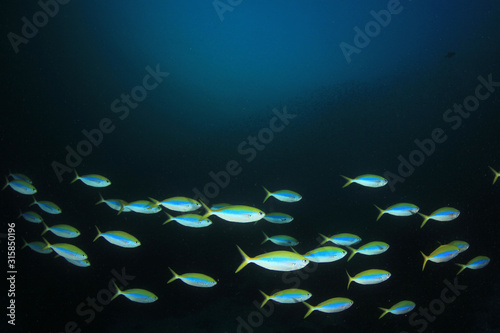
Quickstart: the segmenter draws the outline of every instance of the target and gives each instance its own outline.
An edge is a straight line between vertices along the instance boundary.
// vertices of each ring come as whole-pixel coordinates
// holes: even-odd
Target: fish
[[[349,274],[346,269],[346,272],[349,279],[347,287],[348,290],[350,285],[353,281],[359,284],[366,285],[371,285],[380,283],[385,281],[390,278],[391,274],[387,271],[378,269],[370,269],[361,272],[352,277]]]
[[[305,314],[304,319],[308,317],[313,311],[318,311],[326,313],[335,313],[343,311],[351,307],[354,303],[351,299],[339,297],[335,297],[337,298],[332,298],[325,301],[321,303],[316,306],[312,306],[306,302],[302,302],[308,307],[308,312]]]
[[[209,227],[212,223],[211,220],[207,218],[205,219],[201,219],[202,216],[197,214],[186,214],[175,217],[171,216],[170,214],[166,213],[168,217],[168,221],[167,219],[163,224],[170,223],[168,222],[174,221],[181,225],[188,227],[195,228]]]
[[[458,240],[456,240],[449,243],[447,244],[449,245],[453,245],[458,247],[459,249],[459,253],[461,253],[465,251],[469,248],[469,244],[467,242]]]
[[[105,187],[111,185],[111,181],[105,177],[100,175],[92,174],[81,176],[79,176],[75,168],[75,178],[69,183],[72,184],[78,180],[80,180],[85,184],[92,187],[96,187],[100,188]]]
[[[422,255],[424,259],[422,270],[422,272],[425,268],[427,261],[431,261],[437,263],[447,262],[448,261],[456,257],[460,252],[459,248],[457,246],[453,245],[441,245],[429,255],[427,256],[422,252],[420,252]]]
[[[287,223],[292,222],[294,218],[291,216],[287,214],[278,212],[273,212],[271,213],[266,213],[264,217],[265,220],[272,223],[279,224],[283,224]]]
[[[325,247],[320,247],[310,251],[304,254],[303,256],[312,262],[319,263],[327,263],[337,261],[341,259],[347,255],[347,251],[341,248],[337,247],[327,246],[323,246]]]
[[[469,261],[467,264],[460,264],[456,263],[457,266],[461,267],[459,271],[458,271],[456,275],[460,274],[465,268],[476,270],[476,269],[480,269],[484,267],[489,264],[490,260],[490,258],[485,256],[477,256]]]
[[[405,314],[412,311],[415,307],[417,305],[413,302],[408,300],[404,300],[397,303],[390,308],[388,309],[380,307],[378,308],[383,311],[379,318],[380,319],[386,315],[387,313],[391,313],[397,315]]]
[[[460,211],[452,207],[444,207],[439,209],[438,209],[433,212],[428,216],[421,213],[418,213],[420,216],[424,218],[424,219],[420,227],[421,229],[426,224],[428,220],[432,219],[433,220],[444,222],[451,221],[455,219],[460,215]]]
[[[62,211],[60,207],[54,203],[50,201],[37,201],[35,197],[33,195],[33,198],[34,202],[29,205],[30,207],[34,205],[38,205],[39,208],[46,212],[50,214],[60,214]]]
[[[253,263],[261,267],[265,268],[269,270],[278,271],[291,271],[298,270],[306,266],[309,262],[309,260],[300,254],[288,251],[275,251],[262,254],[252,258],[246,255],[238,245],[237,247],[239,251],[243,257],[243,261],[234,273],[238,273],[242,269],[249,263]]]
[[[88,259],[80,260],[75,260],[62,257],[66,260],[66,261],[76,266],[81,267],[90,267],[91,264],[90,263]]]
[[[377,255],[386,252],[389,248],[389,244],[379,241],[374,241],[366,244],[362,246],[357,249],[347,246],[348,249],[352,252],[347,261],[350,261],[355,254],[358,253],[366,255]]]
[[[77,260],[84,260],[88,258],[87,254],[79,248],[73,245],[65,243],[51,244],[44,238],[42,237],[46,245],[40,250],[44,250],[49,248],[61,256],[68,259]]]
[[[162,201],[159,201],[150,197],[149,199],[154,203],[151,207],[155,207],[162,206],[168,209],[179,212],[191,212],[201,208],[201,204],[196,200],[185,197],[176,196],[178,197],[174,197],[168,198]]]
[[[6,183],[3,187],[2,190],[3,190],[9,186],[18,193],[26,195],[32,195],[36,193],[37,193],[37,189],[31,184],[23,180],[13,180],[9,181],[7,177],[5,177]]]
[[[352,183],[356,183],[363,186],[367,187],[376,188],[385,186],[388,182],[388,180],[380,176],[371,174],[364,174],[352,179],[348,177],[341,175],[347,182],[343,185],[343,189]]]
[[[270,299],[278,303],[290,304],[303,302],[309,299],[312,295],[311,293],[305,290],[299,289],[288,289],[279,291],[270,296],[260,290],[259,291],[265,298],[260,307],[261,309]]]
[[[32,184],[33,183],[31,179],[27,176],[23,174],[19,173],[15,173],[9,172],[8,176],[15,180],[21,180],[26,182],[30,184]]]
[[[103,237],[105,239],[110,243],[124,248],[134,248],[140,246],[141,242],[135,237],[123,231],[109,231],[102,233],[96,225],[97,235],[92,242],[95,242],[99,237]]]
[[[153,214],[157,213],[161,211],[161,207],[156,206],[155,207],[153,202],[146,200],[138,200],[140,201],[136,201],[129,203],[121,208],[118,213],[119,214],[123,211],[128,208],[129,210],[137,213],[148,214]]]
[[[494,173],[494,178],[492,184],[496,184],[495,183],[500,175],[500,172],[498,172],[490,166],[489,165],[489,169]]]
[[[187,273],[179,275],[175,272],[169,267],[169,269],[174,276],[166,283],[168,284],[178,279],[187,284],[196,287],[209,288],[214,286],[218,283],[214,279],[209,276],[203,274],[197,273]]]
[[[419,211],[419,207],[413,204],[409,203],[399,203],[391,206],[386,209],[385,210],[380,208],[376,205],[374,205],[379,211],[380,212],[376,220],[377,221],[381,218],[383,214],[389,214],[395,216],[410,216],[415,214]]]
[[[32,211],[22,212],[21,210],[18,218],[23,217],[26,221],[34,223],[39,223],[43,222],[43,218],[38,214]]]
[[[349,246],[357,243],[361,241],[360,237],[356,235],[348,233],[341,233],[328,237],[322,234],[318,234],[324,239],[320,244],[321,246],[327,242],[331,242],[337,245],[344,246]]]
[[[269,237],[263,232],[264,237],[266,238],[260,243],[263,244],[268,241],[270,241],[277,245],[286,246],[295,246],[299,244],[299,242],[294,238],[290,236],[284,235],[277,235],[270,237]]]
[[[104,199],[100,193],[99,192],[100,200],[94,204],[96,205],[100,205],[98,204],[104,203],[109,207],[117,211],[128,212],[132,211],[131,210],[130,208],[126,207],[129,204],[125,201],[120,199]]]
[[[110,299],[113,300],[120,295],[124,296],[130,300],[139,303],[150,303],[154,302],[158,300],[158,297],[154,294],[153,293],[143,289],[130,289],[122,291],[119,289],[114,280],[113,279],[113,283],[116,290],[116,294]]]
[[[256,222],[262,219],[265,215],[265,213],[259,209],[253,207],[241,205],[233,205],[224,207],[216,210],[212,210],[203,203],[202,204],[207,211],[200,219],[205,219],[212,215],[216,215],[218,217],[230,222],[243,223],[247,223]]]
[[[268,191],[264,186],[263,188],[266,192],[266,196],[263,201],[265,203],[269,197],[273,197],[280,201],[289,203],[301,201],[302,197],[301,195],[293,191],[287,190],[280,190],[273,192]]]
[[[60,237],[67,238],[75,238],[79,236],[80,235],[80,231],[73,227],[69,225],[63,224],[55,225],[51,227],[49,227],[44,223],[46,222],[42,222],[42,223],[44,227],[45,228],[41,234],[42,235],[44,235],[47,231],[51,231],[54,234]]]
[[[22,239],[24,243],[21,249],[23,249],[26,247],[28,247],[34,251],[43,254],[48,254],[53,252],[54,251],[50,248],[49,248],[42,250],[42,249],[46,247],[46,244],[42,242],[38,241],[30,242],[29,244],[23,237]]]

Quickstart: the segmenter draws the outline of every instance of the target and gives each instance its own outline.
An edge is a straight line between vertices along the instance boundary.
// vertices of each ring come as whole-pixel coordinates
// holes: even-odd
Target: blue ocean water
[[[15,223],[16,250],[15,327],[3,316],[8,332],[232,332],[358,332],[368,330],[379,332],[500,332],[496,253],[498,249],[498,187],[488,166],[500,171],[498,118],[500,80],[499,5],[496,1],[342,1],[229,1],[68,1],[44,0],[20,4],[1,3],[3,79],[0,137],[3,175],[14,171],[28,175],[38,189],[37,200],[54,200],[64,213],[52,216],[29,206],[33,198],[7,189],[1,192],[2,236],[7,237],[9,223]],[[295,273],[273,272],[251,264],[235,275],[241,260],[236,244],[251,256],[284,248],[268,243],[261,245],[262,231],[269,235],[287,234],[301,241],[295,249],[302,254],[318,246],[318,234],[355,233],[366,242],[380,240],[392,245],[386,253],[376,256],[356,255],[352,260],[309,266]],[[265,221],[245,224],[230,223],[212,215],[212,226],[195,230],[173,223],[161,225],[168,218],[163,212],[152,215],[117,213],[103,204],[96,206],[100,195],[129,201],[187,196],[212,204],[223,202],[253,206],[267,212],[282,211],[295,217],[292,223],[278,226]],[[92,266],[84,268],[22,248],[22,236],[29,241],[41,240],[42,227],[17,218],[20,209],[40,212],[48,225],[67,223],[81,230],[81,237],[66,242],[80,246],[88,255]],[[350,297],[355,304],[344,312],[330,314],[315,312],[305,319],[305,305],[270,303],[260,310],[261,294],[288,288],[306,289],[314,295],[308,302],[314,305],[333,297]],[[460,216],[452,222],[431,221],[420,230],[421,216],[397,217],[385,215],[376,223],[377,206],[386,207],[399,202],[415,203],[424,215],[447,205],[461,210]],[[422,273],[422,255],[451,240],[466,240],[471,247],[449,263],[429,263]],[[111,278],[130,288],[143,288],[155,293],[160,299],[152,304],[134,303],[122,296],[110,302]],[[95,224],[102,230],[127,230],[143,243],[136,249],[119,248],[95,237]],[[352,275],[370,268],[386,269],[393,274],[388,281],[371,287],[352,283],[348,291],[346,270]],[[179,273],[198,272],[212,276],[219,282],[214,288],[195,288],[178,281],[166,285],[171,276],[168,266]],[[369,188],[354,184],[342,189],[345,176],[352,177],[374,173],[390,180],[383,188]],[[113,185],[99,189],[72,182],[75,168],[79,174],[95,173],[108,177]],[[264,186],[271,190],[290,189],[304,196],[298,203],[282,203],[272,198],[264,203]],[[380,309],[405,299],[415,301],[417,309],[405,315],[387,315],[379,321]],[[490,256],[492,262],[482,270],[465,270],[455,279],[458,263],[464,263],[478,255]],[[1,254],[6,264],[8,255],[7,239],[1,238]],[[50,242],[67,241],[47,234]],[[5,297],[4,310],[13,297]]]

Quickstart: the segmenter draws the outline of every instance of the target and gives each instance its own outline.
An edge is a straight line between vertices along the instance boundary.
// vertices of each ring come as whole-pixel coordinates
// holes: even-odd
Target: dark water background
[[[388,315],[379,321],[380,310],[406,298],[427,309],[453,279],[458,268],[452,262],[464,263],[480,254],[493,259],[486,269],[462,272],[457,281],[467,287],[425,327],[425,332],[499,332],[498,242],[499,184],[491,185],[493,175],[487,165],[499,170],[499,86],[454,130],[442,114],[474,93],[480,76],[500,82],[499,5],[494,1],[401,1],[398,14],[348,63],[338,44],[353,43],[356,25],[362,29],[374,18],[369,11],[387,9],[388,2],[293,1],[221,2],[233,9],[219,16],[211,1],[150,1],[68,2],[16,52],[8,33],[22,34],[23,16],[32,22],[41,5],[33,1],[21,4],[2,3],[2,103],[0,141],[3,175],[10,170],[30,175],[38,189],[37,200],[53,200],[64,210],[60,216],[43,215],[48,225],[70,223],[83,233],[69,242],[84,249],[93,265],[86,269],[28,250],[17,250],[16,327],[5,326],[8,332],[64,332],[66,323],[73,322],[83,332],[357,332],[417,332],[424,324],[412,324],[407,316]],[[296,217],[289,225],[233,224],[215,217],[209,229],[189,229],[174,223],[162,226],[165,215],[120,214],[103,205],[95,206],[98,195],[130,201],[181,195],[195,198],[195,189],[204,192],[208,186],[217,193],[209,203],[226,202],[256,206],[267,212],[280,210]],[[380,240],[392,245],[388,252],[372,257],[357,255],[353,260],[308,267],[300,273],[273,272],[251,265],[234,275],[241,260],[236,244],[252,256],[279,248],[270,243],[260,245],[263,230],[268,234],[287,234],[299,238],[298,252],[306,252],[317,246],[318,233],[352,232],[367,241]],[[353,177],[366,173],[398,175],[399,155],[406,159],[418,148],[414,141],[428,139],[435,128],[442,128],[447,137],[404,181],[377,189],[352,185],[344,189],[341,174]],[[311,305],[333,297],[352,297],[354,307],[338,315],[315,312],[304,321],[305,305],[275,304],[268,316],[259,314],[260,292],[296,287],[312,292]],[[67,148],[76,150],[85,138],[83,130],[92,131],[107,117],[115,130],[102,136],[102,142],[76,164],[80,174],[95,173],[107,176],[113,185],[101,190],[74,183],[70,172],[56,176],[54,161],[66,165]],[[87,298],[95,298],[114,276],[113,270],[134,276],[128,287],[148,289],[160,297],[154,304],[138,304],[121,297],[90,314]],[[32,199],[8,189],[0,193],[3,231],[14,221],[19,248],[23,236],[29,241],[39,240],[42,227],[16,218],[20,209],[26,210]],[[446,205],[461,210],[459,219],[446,223],[432,221],[420,230],[421,217],[384,217],[377,223],[374,203],[384,208],[398,202],[413,202],[426,214]],[[170,74],[125,116],[112,107],[113,102],[143,82],[148,66]],[[422,274],[420,250],[428,254],[439,244],[457,239],[469,242],[471,248],[450,263],[429,264]],[[378,286],[353,285],[347,292],[345,268],[352,274],[371,268],[389,269],[393,277]],[[193,288],[178,281],[168,285],[169,266],[178,272],[202,272],[219,280],[218,286],[209,289]],[[103,230],[125,230],[141,239],[141,247],[123,250],[95,237],[95,224]],[[272,190],[289,189],[302,193],[304,199],[293,205],[271,199],[263,205],[263,185]],[[239,162],[239,173],[222,186],[207,185],[233,160]],[[285,109],[294,116],[282,130],[266,138],[271,120]],[[250,138],[260,134],[266,144],[250,153]],[[6,263],[6,242],[2,239],[2,259]]]

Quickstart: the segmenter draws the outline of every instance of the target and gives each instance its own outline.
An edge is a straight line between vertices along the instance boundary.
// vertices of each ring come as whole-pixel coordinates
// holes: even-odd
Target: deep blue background
[[[364,28],[373,18],[370,12],[386,9],[388,1],[244,1],[223,14],[222,22],[211,1],[107,1],[69,2],[16,53],[8,39],[8,33],[21,34],[23,16],[31,20],[41,6],[33,1],[17,5],[5,3],[0,4],[2,39],[2,105],[0,135],[3,175],[10,170],[30,175],[38,189],[37,199],[57,202],[64,210],[60,216],[43,215],[49,225],[67,223],[77,227],[83,234],[72,242],[88,252],[92,267],[83,269],[28,250],[17,250],[17,332],[62,332],[66,322],[74,320],[84,332],[236,332],[239,317],[246,319],[256,309],[252,301],[262,302],[258,288],[267,292],[293,287],[292,276],[250,265],[235,275],[241,259],[235,247],[236,243],[252,256],[278,248],[270,244],[260,245],[262,234],[288,234],[300,240],[299,253],[316,247],[318,233],[353,232],[367,241],[380,240],[391,244],[390,251],[377,257],[356,256],[353,260],[321,265],[299,284],[312,293],[311,305],[339,295],[354,299],[354,307],[340,314],[315,313],[303,321],[306,306],[275,304],[275,311],[256,332],[321,332],[335,329],[345,332],[417,332],[405,316],[390,316],[378,321],[379,308],[409,298],[424,308],[442,292],[444,279],[452,280],[458,268],[451,263],[429,265],[422,274],[420,252],[429,253],[441,243],[459,239],[470,242],[470,249],[453,261],[463,263],[480,254],[493,258],[485,270],[463,272],[458,278],[467,288],[425,332],[498,332],[498,246],[499,184],[491,185],[493,175],[487,165],[499,170],[499,88],[455,131],[442,119],[445,111],[474,93],[480,75],[500,82],[499,4],[494,1],[401,1],[401,10],[348,64],[339,46],[342,42],[354,44],[355,27]],[[84,138],[82,131],[96,129],[103,118],[110,118],[115,128],[77,166],[78,173],[102,173],[114,183],[100,192],[106,197],[134,201],[152,196],[160,200],[174,195],[192,196],[213,180],[208,173],[224,170],[228,161],[237,160],[242,171],[210,201],[253,205],[267,212],[278,210],[292,214],[296,219],[289,225],[272,225],[265,221],[246,225],[232,224],[214,217],[212,227],[196,230],[175,224],[161,225],[166,215],[117,214],[106,206],[95,206],[99,190],[78,183],[69,185],[74,175],[65,172],[60,183],[52,166],[54,161],[65,164],[66,146],[75,149]],[[417,148],[414,141],[428,139],[435,128],[442,128],[448,137],[403,183],[374,190],[353,185],[343,189],[342,174],[352,177],[366,173],[397,173],[400,155],[406,158]],[[159,295],[159,301],[148,305],[133,303],[122,297],[111,303],[88,324],[74,311],[80,303],[97,294],[122,267],[135,277],[129,288],[145,288]],[[460,209],[462,215],[451,223],[430,222],[420,230],[421,217],[400,218],[385,216],[377,223],[375,204],[385,207],[398,202],[413,202],[426,214],[446,205]],[[122,120],[112,109],[112,102],[142,83],[147,68],[157,66],[170,75]],[[251,160],[237,149],[269,125],[275,108],[297,116]],[[96,223],[103,230],[127,230],[143,242],[138,249],[120,249],[100,239],[93,244]],[[190,287],[178,281],[168,286],[169,266],[179,272],[202,272],[220,280],[218,286],[207,290]],[[0,193],[3,228],[17,217],[19,209],[25,210],[32,200],[9,189]],[[347,285],[346,267],[353,274],[372,267],[391,271],[391,280],[376,286]],[[287,188],[301,193],[305,199],[293,205],[270,200],[263,205],[263,185],[272,190]],[[17,219],[17,236],[38,241],[42,227]]]

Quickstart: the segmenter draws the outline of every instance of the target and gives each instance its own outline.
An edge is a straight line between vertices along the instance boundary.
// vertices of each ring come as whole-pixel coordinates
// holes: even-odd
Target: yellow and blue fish
[[[379,307],[379,309],[383,311],[379,318],[380,319],[386,315],[387,313],[391,313],[397,315],[405,314],[412,311],[415,307],[417,305],[413,302],[408,300],[404,300],[397,303],[390,308],[385,308]]]
[[[105,177],[100,175],[92,174],[81,176],[79,176],[75,168],[75,178],[69,183],[71,184],[77,181],[78,180],[80,180],[85,184],[92,187],[102,188],[111,185],[111,181]]]
[[[53,252],[53,250],[49,248],[43,249],[47,246],[46,245],[45,243],[40,241],[36,241],[28,243],[23,237],[22,239],[24,243],[21,249],[23,249],[26,247],[28,247],[34,251],[43,254],[48,254],[52,252]]]
[[[438,209],[433,212],[428,216],[421,213],[417,213],[424,218],[424,219],[420,227],[421,229],[426,224],[428,220],[432,219],[433,220],[444,222],[451,221],[455,219],[460,215],[460,211],[452,207],[445,207]]]
[[[264,291],[259,290],[260,292],[265,298],[260,307],[262,308],[270,299],[278,303],[288,304],[299,303],[303,302],[309,299],[312,295],[311,293],[305,290],[299,289],[288,289],[282,290],[277,292],[270,296],[263,292]]]
[[[54,203],[50,201],[37,201],[35,197],[33,197],[34,202],[29,205],[30,207],[34,205],[36,205],[41,209],[46,212],[50,214],[60,214],[62,211],[60,207]]]
[[[381,218],[383,214],[387,214],[395,216],[410,216],[415,214],[419,212],[419,207],[413,204],[409,203],[399,203],[394,205],[393,205],[384,210],[385,209],[382,209],[376,205],[373,205],[379,210],[379,214],[376,220],[377,221]]]
[[[142,289],[130,289],[122,291],[121,291],[113,280],[113,284],[114,284],[116,290],[116,294],[110,299],[113,300],[120,295],[124,296],[130,300],[139,303],[150,303],[154,302],[158,300],[158,297],[153,293],[149,291]]]
[[[153,202],[146,200],[140,200],[132,202],[124,206],[122,205],[118,213],[119,214],[127,209],[134,212],[138,213],[147,214],[153,214],[157,213],[161,211],[161,207],[156,206],[155,207]]]
[[[349,279],[347,289],[349,289],[351,282],[355,282],[362,285],[369,285],[378,284],[385,281],[390,278],[391,274],[387,271],[378,269],[370,269],[361,272],[352,277],[349,274],[346,269],[346,272]]]
[[[316,306],[312,306],[306,302],[303,303],[308,307],[308,311],[303,318],[307,318],[313,311],[319,311],[325,313],[335,313],[343,311],[351,307],[354,303],[351,299],[340,297],[335,297],[337,298],[332,298],[325,301],[321,303]]]
[[[266,202],[269,197],[273,197],[280,201],[289,203],[296,202],[300,201],[302,198],[302,196],[296,192],[289,190],[280,190],[273,192],[271,192],[264,187],[263,188],[266,192],[266,196],[263,202]]]
[[[357,177],[353,179],[345,176],[341,175],[347,182],[343,185],[343,189],[344,188],[353,183],[354,183],[367,187],[376,188],[385,186],[388,182],[388,180],[380,176],[371,174],[365,174]]]
[[[343,249],[338,247],[328,246],[323,246],[325,247],[320,247],[313,250],[309,251],[303,255],[307,259],[312,262],[319,263],[327,263],[337,261],[341,259],[347,255],[347,251]]]
[[[36,193],[37,193],[37,189],[31,184],[23,180],[13,180],[9,181],[7,177],[5,177],[7,183],[3,186],[2,190],[3,190],[9,186],[18,193],[26,195],[32,195]]]
[[[54,225],[50,227],[49,227],[44,223],[46,222],[42,222],[42,223],[44,227],[45,228],[41,234],[42,235],[43,235],[48,231],[49,231],[56,235],[60,237],[67,238],[75,238],[79,236],[80,235],[80,231],[73,227],[69,225],[64,224]]]
[[[110,243],[124,248],[134,248],[140,246],[141,242],[135,237],[123,231],[109,231],[102,233],[97,226],[95,226],[97,230],[98,235],[94,238],[93,242],[95,242],[99,237],[103,237],[105,239]]]
[[[168,209],[178,212],[191,212],[201,208],[201,204],[197,201],[193,199],[185,197],[177,196],[178,197],[173,197],[160,201],[150,197],[149,199],[154,203],[151,207],[155,207],[162,206]]]
[[[205,219],[201,219],[202,216],[197,214],[185,214],[174,217],[167,213],[168,219],[162,224],[170,223],[168,222],[174,221],[181,225],[188,227],[195,228],[209,227],[212,223],[211,220],[207,218]]]
[[[33,183],[31,179],[27,176],[23,174],[19,173],[15,173],[9,172],[8,176],[15,180],[21,180],[26,182],[30,184],[32,184]]]
[[[169,267],[169,269],[174,276],[167,282],[167,284],[172,282],[178,279],[188,285],[197,287],[208,288],[215,286],[217,283],[213,278],[204,274],[196,273],[190,273],[180,274],[180,275],[175,272]]]
[[[357,243],[361,241],[360,237],[356,235],[348,233],[341,233],[328,237],[322,234],[319,235],[323,238],[323,241],[319,244],[321,245],[326,244],[324,243],[330,242],[336,245],[345,246],[349,246]]]
[[[269,270],[280,271],[291,271],[298,270],[306,266],[309,262],[309,260],[300,254],[288,251],[275,251],[262,254],[252,258],[246,255],[238,245],[237,247],[244,259],[241,265],[237,269],[235,273],[237,273],[247,265],[247,264],[252,263]]]
[[[290,236],[284,235],[277,235],[270,237],[269,237],[263,232],[265,239],[260,243],[263,244],[268,241],[270,241],[275,244],[277,245],[284,246],[295,246],[299,244],[298,240]]]
[[[466,268],[475,270],[483,268],[490,263],[490,258],[485,256],[477,256],[469,261],[467,264],[455,264],[460,267],[461,267],[459,271],[458,271],[456,275],[460,274]]]
[[[424,262],[422,267],[422,271],[424,270],[426,265],[427,261],[431,261],[437,263],[446,262],[456,257],[460,253],[460,249],[455,245],[451,245],[445,244],[447,245],[442,245],[437,248],[431,254],[427,256],[422,252],[420,252],[424,259]]]
[[[82,250],[74,245],[65,243],[51,244],[44,238],[42,237],[46,245],[41,250],[51,249],[59,255],[68,259],[77,260],[84,260],[88,258],[87,254]]]
[[[230,222],[243,223],[247,223],[256,222],[262,219],[265,215],[265,213],[259,209],[253,207],[241,205],[232,205],[220,208],[216,210],[212,210],[203,203],[202,204],[207,211],[200,219],[205,219],[212,215],[215,215],[220,218]]]
[[[272,223],[278,224],[282,224],[289,223],[293,221],[293,217],[287,214],[278,212],[274,212],[270,213],[266,213],[264,217],[265,220]]]
[[[352,252],[347,261],[350,261],[355,254],[358,253],[371,256],[372,255],[377,255],[386,252],[389,248],[389,244],[379,241],[374,241],[366,244],[362,246],[357,249],[347,246],[348,249]]]
[[[43,218],[38,214],[32,211],[30,211],[24,212],[20,211],[20,216],[19,214],[18,218],[22,217],[27,221],[33,223],[39,223],[43,222]]]
[[[129,204],[125,201],[120,199],[104,199],[100,193],[99,192],[100,200],[94,204],[96,205],[100,205],[98,204],[104,203],[109,207],[116,211],[129,212],[131,211],[130,208],[124,208]]]

